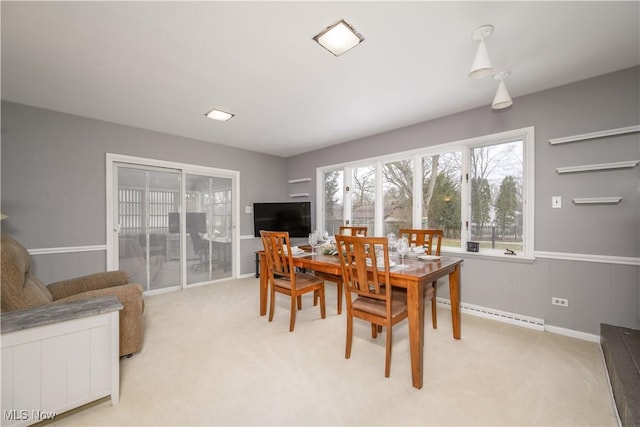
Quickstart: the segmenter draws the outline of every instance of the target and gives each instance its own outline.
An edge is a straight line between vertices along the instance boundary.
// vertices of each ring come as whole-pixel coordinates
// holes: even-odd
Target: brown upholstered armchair
[[[128,355],[139,352],[142,346],[143,332],[143,312],[144,308],[143,289],[140,284],[128,282],[127,272],[121,271],[109,271],[57,282],[45,286],[41,281],[30,273],[30,257],[26,249],[14,239],[2,234],[1,241],[1,312],[7,311],[24,310],[51,304],[88,299],[100,296],[115,295],[125,308],[120,311],[120,355]]]

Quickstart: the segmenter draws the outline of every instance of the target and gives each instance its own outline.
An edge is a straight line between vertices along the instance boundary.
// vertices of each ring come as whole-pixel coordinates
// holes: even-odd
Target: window
[[[323,191],[320,193],[323,198],[322,203],[318,204],[322,206],[323,217],[323,221],[318,221],[318,224],[324,224],[323,230],[333,235],[339,232],[339,228],[343,223],[344,213],[344,174],[343,170],[333,170],[322,174]]]
[[[458,150],[444,153],[430,155],[422,157],[423,170],[422,185],[422,207],[419,228],[428,229],[443,229],[443,248],[461,248],[461,228],[462,152]]]
[[[471,213],[470,234],[471,240],[479,242],[481,248],[522,251],[523,243],[523,140],[518,140],[513,142],[475,147],[470,150],[471,162]]]
[[[383,204],[384,208],[383,213],[383,231],[382,235],[386,235],[391,232],[398,234],[399,229],[404,228],[411,228],[413,221],[413,181],[414,169],[412,159],[384,163],[383,168]]]
[[[318,168],[318,194],[325,195],[317,213],[318,224],[324,224],[324,230],[334,234],[340,224],[368,225],[371,235],[383,236],[390,232],[397,233],[400,228],[434,228],[444,230],[443,250],[451,252],[466,251],[468,241],[478,242],[480,255],[503,256],[508,249],[525,258],[533,258],[533,167],[534,129],[531,127],[432,147],[405,153],[400,153],[356,163]]]
[[[351,182],[351,218],[350,225],[366,226],[370,229],[373,229],[375,224],[376,180],[375,166],[365,166],[352,169]]]

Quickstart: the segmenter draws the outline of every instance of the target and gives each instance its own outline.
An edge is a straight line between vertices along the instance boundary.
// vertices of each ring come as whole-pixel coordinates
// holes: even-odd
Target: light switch
[[[552,196],[552,208],[561,208],[562,206],[562,197],[560,196]]]
[[[251,214],[253,212],[252,207],[253,206],[248,205],[246,206],[245,207],[245,213],[247,214]]]

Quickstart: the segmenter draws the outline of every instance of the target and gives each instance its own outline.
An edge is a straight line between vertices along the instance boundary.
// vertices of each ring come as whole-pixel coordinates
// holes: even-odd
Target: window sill
[[[535,257],[531,256],[525,256],[520,252],[516,252],[516,255],[508,255],[503,252],[505,251],[494,249],[485,249],[480,252],[470,252],[454,248],[441,248],[441,254],[444,255],[475,259],[497,261],[503,261],[532,264],[535,260]]]

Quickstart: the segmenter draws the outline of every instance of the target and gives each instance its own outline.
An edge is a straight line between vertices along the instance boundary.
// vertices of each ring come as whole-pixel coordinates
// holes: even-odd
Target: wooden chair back
[[[386,301],[390,308],[391,292],[391,286],[380,286],[389,282],[389,268],[388,245],[387,239],[382,237],[347,236],[337,235],[336,241],[343,273],[343,280],[347,294],[347,307],[352,299],[350,294],[353,293],[362,297]],[[378,274],[371,274],[370,271],[376,271],[383,268],[385,278],[381,281]],[[376,255],[376,246],[380,254],[380,259]]]
[[[443,237],[443,231],[436,229],[399,229],[399,237],[407,236],[410,246],[415,243],[415,246],[425,246],[425,254],[439,256]]]
[[[340,235],[363,236],[367,236],[367,226],[340,226],[340,227],[339,231]]]
[[[295,289],[295,269],[291,255],[291,246],[288,232],[265,231],[261,229],[260,233],[265,253],[265,257],[267,262],[267,269],[270,280],[276,277],[286,277],[291,279],[293,288]]]

